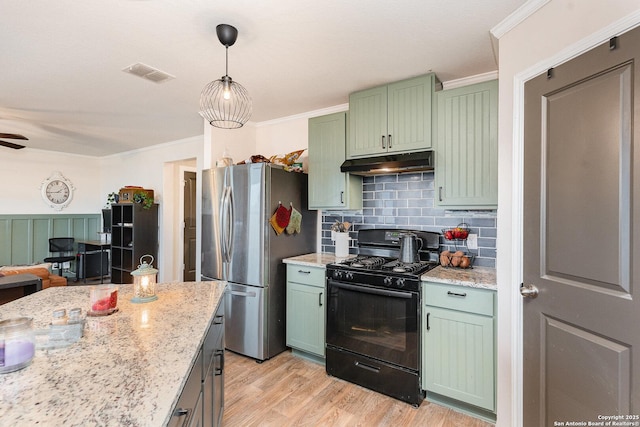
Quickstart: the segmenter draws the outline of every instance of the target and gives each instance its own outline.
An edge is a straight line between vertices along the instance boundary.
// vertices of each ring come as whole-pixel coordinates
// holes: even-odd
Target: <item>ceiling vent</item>
[[[167,73],[142,63],[136,63],[127,67],[122,70],[123,71],[153,82],[156,83],[163,83],[170,80],[176,77]]]

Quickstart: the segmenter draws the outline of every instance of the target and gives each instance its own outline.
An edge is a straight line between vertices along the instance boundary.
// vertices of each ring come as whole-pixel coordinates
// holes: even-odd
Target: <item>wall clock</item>
[[[41,194],[44,200],[49,206],[55,210],[60,211],[70,204],[73,196],[74,187],[70,180],[65,177],[59,172],[54,172],[50,177],[43,181],[41,185]]]

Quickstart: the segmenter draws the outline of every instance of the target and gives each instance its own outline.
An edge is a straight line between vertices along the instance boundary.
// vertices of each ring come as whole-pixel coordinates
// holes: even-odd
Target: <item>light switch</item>
[[[476,234],[469,234],[467,238],[467,245],[468,249],[473,250],[477,250],[478,248],[478,243],[477,239],[478,235]]]

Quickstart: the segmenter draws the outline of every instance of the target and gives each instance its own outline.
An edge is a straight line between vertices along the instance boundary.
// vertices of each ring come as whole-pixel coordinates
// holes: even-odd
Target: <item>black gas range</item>
[[[365,283],[370,286],[376,286],[406,290],[419,291],[420,276],[438,265],[439,259],[440,234],[438,233],[410,230],[386,229],[365,229],[358,232],[358,255],[332,264],[327,267],[328,277],[352,283]],[[400,244],[400,236],[405,233],[411,233],[417,236],[422,243],[419,252],[420,261],[411,263],[404,263],[399,260]]]
[[[402,263],[398,259],[378,256],[359,255],[328,266],[328,271],[332,279],[355,283],[365,283],[370,286],[410,290],[417,292],[419,291],[420,275],[438,265],[439,264],[429,261],[422,261],[411,263]]]
[[[326,365],[327,373],[418,406],[424,398],[420,380],[420,275],[438,265],[440,234],[411,230],[383,229],[359,230],[358,237],[358,255],[327,266],[327,286],[328,292],[326,338]],[[420,240],[419,261],[406,264],[399,261],[400,237],[406,233],[412,233]]]

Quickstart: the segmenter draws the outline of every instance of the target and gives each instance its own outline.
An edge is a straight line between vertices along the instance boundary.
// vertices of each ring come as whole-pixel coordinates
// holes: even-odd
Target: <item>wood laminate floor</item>
[[[371,427],[375,426],[468,427],[489,427],[493,425],[426,401],[418,408],[345,381],[326,375],[324,367],[293,355],[287,351],[261,364],[251,359],[226,350],[225,355],[225,406],[223,422],[224,427],[273,426],[354,426]]]

